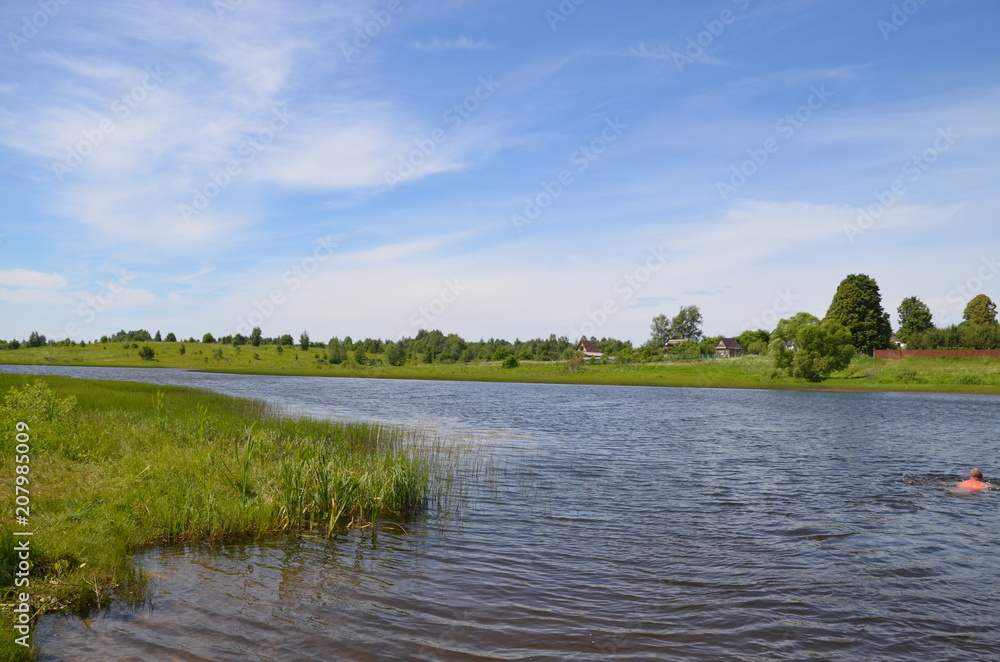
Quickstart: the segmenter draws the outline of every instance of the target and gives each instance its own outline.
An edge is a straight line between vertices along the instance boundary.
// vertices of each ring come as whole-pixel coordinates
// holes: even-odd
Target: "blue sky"
[[[0,338],[25,337],[34,329],[55,338],[93,339],[121,328],[172,331],[181,337],[232,334],[258,324],[266,334],[395,338],[433,327],[469,338],[597,335],[646,341],[652,316],[697,304],[709,336],[767,327],[800,310],[823,316],[839,281],[849,273],[867,273],[879,283],[888,312],[912,294],[929,304],[939,325],[960,321],[965,301],[981,292],[1000,299],[997,231],[1000,86],[1000,9],[994,1],[752,0],[602,2],[598,0],[424,0],[105,2],[5,1],[0,16]]]

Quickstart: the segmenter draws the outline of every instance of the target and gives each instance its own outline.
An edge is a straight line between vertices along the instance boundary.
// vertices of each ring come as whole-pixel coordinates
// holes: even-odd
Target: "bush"
[[[503,360],[502,367],[506,369],[511,369],[519,367],[519,362],[517,358],[513,355],[509,355]]]
[[[810,381],[821,381],[832,373],[847,368],[855,352],[850,332],[838,323],[825,321],[818,324],[808,324],[801,327],[796,334],[798,347],[795,351],[788,351],[780,338],[773,339],[771,348],[776,368],[786,370],[790,376],[806,379]]]
[[[155,355],[155,351],[149,345],[144,345],[139,351],[138,356],[143,360],[150,361],[154,359]]]

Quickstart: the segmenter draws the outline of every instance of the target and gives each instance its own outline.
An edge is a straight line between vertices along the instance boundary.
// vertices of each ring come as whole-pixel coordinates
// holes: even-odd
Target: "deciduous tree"
[[[671,321],[671,328],[674,336],[681,339],[697,342],[702,338],[702,331],[701,327],[703,322],[702,314],[696,305],[682,306],[680,311]]]
[[[963,315],[963,319],[971,325],[997,324],[997,308],[995,303],[985,294],[979,294],[968,302]]]
[[[914,295],[903,300],[897,310],[899,317],[900,326],[898,336],[901,342],[907,342],[913,334],[925,331],[933,327],[931,311],[928,306]]]
[[[772,342],[775,338],[785,341],[795,341],[799,329],[807,325],[818,324],[820,321],[818,317],[806,312],[800,312],[789,318],[784,318],[779,321],[771,335]]]
[[[787,370],[791,376],[819,382],[831,374],[848,366],[855,352],[850,332],[844,327],[834,322],[825,321],[818,324],[806,324],[799,329],[795,340],[797,347],[794,351],[787,350],[783,340],[776,338],[772,341],[772,353],[777,368]]]
[[[657,346],[662,350],[668,340],[672,339],[672,330],[670,322],[664,313],[653,317],[651,325],[651,337],[649,342]]]
[[[883,310],[879,288],[873,278],[863,274],[851,274],[844,279],[838,287],[824,320],[842,325],[850,332],[854,347],[859,351],[871,355],[875,349],[888,348],[892,332],[889,315]]]

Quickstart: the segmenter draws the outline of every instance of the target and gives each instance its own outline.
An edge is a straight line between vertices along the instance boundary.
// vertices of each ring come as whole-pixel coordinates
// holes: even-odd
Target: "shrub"
[[[144,345],[139,351],[138,356],[143,360],[149,361],[154,359],[155,355],[155,351],[149,345]]]
[[[502,367],[508,369],[516,368],[519,366],[519,362],[517,358],[513,355],[509,355],[503,360]]]

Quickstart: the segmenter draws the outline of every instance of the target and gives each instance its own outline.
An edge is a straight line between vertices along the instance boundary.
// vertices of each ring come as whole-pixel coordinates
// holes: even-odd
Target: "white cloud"
[[[471,40],[464,36],[454,39],[445,39],[435,38],[427,42],[414,41],[410,43],[410,48],[421,51],[456,50],[490,50],[493,48],[485,39]]]
[[[12,269],[8,270],[0,270],[0,286],[23,288],[45,289],[49,290],[65,288],[67,284],[66,278],[59,274],[52,274],[22,269]]]

